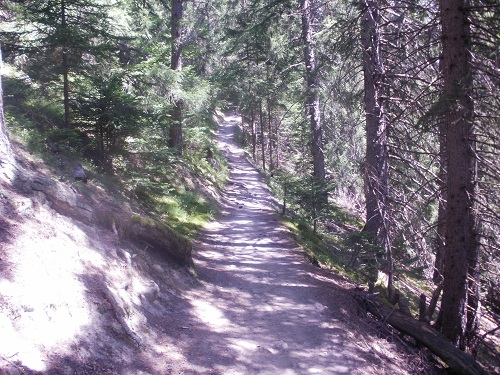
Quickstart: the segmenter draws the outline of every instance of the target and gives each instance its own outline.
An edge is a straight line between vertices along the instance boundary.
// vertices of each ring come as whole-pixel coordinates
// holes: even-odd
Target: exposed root
[[[141,340],[137,334],[130,328],[125,320],[125,314],[123,310],[118,303],[114,295],[103,281],[102,288],[105,297],[111,305],[118,321],[128,336],[136,343],[138,347],[142,346]]]

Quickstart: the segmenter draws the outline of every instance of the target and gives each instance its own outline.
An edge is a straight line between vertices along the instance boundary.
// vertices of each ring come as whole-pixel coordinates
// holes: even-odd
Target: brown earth
[[[172,265],[162,254],[154,253],[127,241],[116,230],[101,228],[70,219],[46,205],[33,205],[34,200],[7,189],[7,184],[0,185],[4,215],[0,223],[0,374],[42,373],[53,374],[399,374],[430,373],[429,366],[416,350],[409,349],[396,334],[392,335],[362,314],[352,296],[353,284],[344,278],[310,264],[274,212],[274,203],[258,172],[247,161],[243,151],[233,142],[233,131],[240,118],[228,116],[219,133],[220,148],[226,153],[232,170],[231,179],[223,198],[223,212],[218,220],[208,225],[194,246],[194,270]]]

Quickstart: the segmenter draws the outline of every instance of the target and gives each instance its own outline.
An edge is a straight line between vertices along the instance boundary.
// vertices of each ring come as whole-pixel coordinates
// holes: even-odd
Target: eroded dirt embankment
[[[154,319],[173,313],[172,302],[195,281],[186,265],[191,264],[191,244],[168,227],[134,212],[127,204],[117,202],[95,185],[76,183],[63,183],[50,178],[50,172],[38,161],[32,160],[19,149],[15,159],[0,164],[0,374],[46,373],[51,374],[110,374],[165,373],[165,362],[156,363],[155,358],[164,356],[164,346],[157,339],[162,330],[154,325]]]

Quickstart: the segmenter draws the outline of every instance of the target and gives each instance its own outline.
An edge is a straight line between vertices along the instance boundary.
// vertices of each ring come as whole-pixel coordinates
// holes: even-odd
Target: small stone
[[[87,178],[86,173],[82,165],[78,164],[74,169],[74,180],[77,181],[81,181],[85,183],[87,183]]]
[[[154,282],[152,282],[145,290],[142,294],[149,302],[152,302],[158,298],[159,292],[160,290],[158,285]]]

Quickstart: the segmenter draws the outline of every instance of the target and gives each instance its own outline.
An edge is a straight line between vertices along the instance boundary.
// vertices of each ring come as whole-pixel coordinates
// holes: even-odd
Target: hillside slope
[[[171,308],[172,301],[179,298],[180,291],[195,281],[192,275],[191,243],[165,225],[138,213],[126,202],[118,202],[97,186],[55,181],[41,162],[32,159],[18,149],[15,164],[3,163],[0,169],[0,338],[0,373],[14,374],[23,373],[118,373],[122,374],[165,373],[166,360],[158,362],[157,358],[165,356],[163,328],[155,325],[155,318],[178,313]]]

